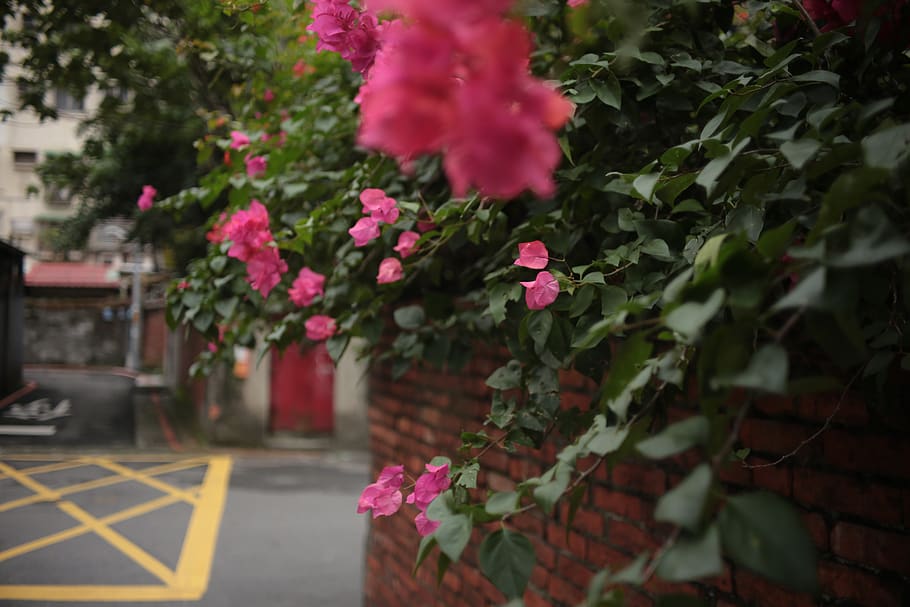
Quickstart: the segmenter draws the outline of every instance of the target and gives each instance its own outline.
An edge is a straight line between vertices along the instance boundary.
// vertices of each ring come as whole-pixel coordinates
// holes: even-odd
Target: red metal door
[[[271,410],[270,431],[275,432],[289,431],[297,433],[331,433],[333,429],[333,399],[334,367],[324,345],[320,343],[302,351],[297,344],[290,345],[283,354],[273,348],[271,372]]]

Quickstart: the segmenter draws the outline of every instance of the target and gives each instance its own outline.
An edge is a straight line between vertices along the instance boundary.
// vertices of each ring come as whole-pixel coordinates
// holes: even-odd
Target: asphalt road
[[[363,456],[287,456],[246,454],[165,456],[128,454],[98,456],[17,455],[0,452],[0,607],[24,606],[135,605],[230,607],[357,607],[361,602],[366,518],[355,513],[357,496],[367,482],[367,462]]]

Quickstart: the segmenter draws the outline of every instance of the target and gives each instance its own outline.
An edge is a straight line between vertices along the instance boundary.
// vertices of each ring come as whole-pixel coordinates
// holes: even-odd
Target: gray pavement
[[[228,607],[356,607],[361,604],[366,518],[356,514],[356,499],[368,479],[367,459],[362,454],[286,455],[270,453],[236,453],[209,458],[204,453],[161,457],[145,454],[115,453],[93,459],[85,454],[24,454],[21,461],[8,449],[0,457],[0,543],[0,606],[137,605]],[[164,596],[177,591],[212,552],[208,584],[199,600],[181,600]],[[226,490],[220,491],[212,472],[230,457],[231,470]],[[223,517],[213,536],[205,529],[216,517],[223,499]],[[70,538],[66,535],[81,524],[91,527]]]

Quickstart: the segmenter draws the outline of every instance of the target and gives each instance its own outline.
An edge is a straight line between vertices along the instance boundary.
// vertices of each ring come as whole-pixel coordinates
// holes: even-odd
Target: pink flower
[[[189,282],[185,280],[181,280],[177,285],[177,289],[180,290],[184,290],[190,287],[190,283]]]
[[[217,352],[217,345],[213,342],[208,342],[207,344],[207,348],[209,352],[213,353]]]
[[[545,246],[540,240],[528,242],[518,244],[519,256],[514,265],[520,266],[533,269],[543,269],[548,265],[549,259],[548,251]]]
[[[557,297],[559,293],[559,284],[555,277],[550,273],[545,271],[540,271],[537,275],[534,281],[521,282],[520,284],[527,288],[525,298],[528,308],[532,310],[538,310],[543,309],[554,301]]]
[[[239,210],[233,215],[224,228],[223,235],[233,243],[226,255],[246,262],[265,245],[274,238],[269,230],[269,218],[266,208],[258,200],[252,200],[249,211]]]
[[[312,68],[306,64],[303,60],[298,60],[292,68],[294,75],[299,78],[312,71]]]
[[[416,252],[417,248],[416,244],[420,237],[421,236],[417,233],[411,230],[402,232],[399,236],[397,244],[393,249],[400,254],[403,259],[408,257]]]
[[[299,273],[292,286],[289,290],[289,295],[292,302],[296,305],[301,307],[310,305],[316,296],[320,296],[324,294],[324,284],[326,279],[324,275],[314,272],[308,267],[304,267]]]
[[[144,212],[150,209],[153,205],[154,198],[158,192],[152,185],[144,185],[142,192],[137,202],[139,209]]]
[[[226,238],[225,231],[227,220],[226,213],[222,212],[210,231],[206,233],[206,238],[209,242],[216,243],[222,243]]]
[[[230,149],[240,150],[249,145],[250,141],[249,137],[243,133],[235,130],[230,132],[231,140]]]
[[[266,89],[263,95],[263,100],[266,102],[270,102],[274,100],[275,96],[274,92],[270,89]]]
[[[363,513],[371,509],[373,518],[380,516],[388,516],[397,512],[401,505],[402,499],[400,488],[403,481],[403,465],[397,466],[388,466],[384,468],[376,482],[367,486],[362,493],[358,501],[357,513]]]
[[[265,156],[247,156],[245,160],[247,173],[250,178],[255,178],[260,176],[266,172],[267,168],[267,162]]]
[[[426,464],[425,467],[427,471],[418,478],[415,485],[413,493],[407,497],[407,503],[415,505],[419,510],[424,511],[435,498],[450,486],[451,480],[448,476],[449,468],[448,464],[437,466],[430,464]]]
[[[247,262],[247,279],[252,288],[260,292],[263,298],[267,297],[270,291],[280,282],[282,274],[286,273],[288,269],[286,262],[281,259],[277,248],[267,247],[253,255]]]
[[[417,220],[417,230],[422,234],[427,232],[436,228],[437,226],[434,221],[424,220]]]
[[[567,5],[570,7],[574,8],[588,4],[589,0],[567,0]]]
[[[369,213],[371,217],[378,222],[383,222],[389,224],[393,224],[398,218],[400,213],[395,199],[387,196],[383,190],[374,188],[370,188],[364,190],[360,195],[360,200],[365,214]]]
[[[336,324],[334,319],[326,315],[314,315],[305,321],[306,337],[313,341],[322,341],[327,339],[336,333]]]
[[[371,217],[363,217],[357,221],[353,227],[348,230],[348,233],[354,238],[355,246],[358,247],[364,246],[372,240],[378,237],[380,233],[377,221]]]
[[[426,513],[422,511],[414,518],[415,525],[420,536],[426,536],[431,534],[441,525],[440,521],[434,521],[427,518]]]
[[[306,29],[316,33],[319,39],[316,48],[321,51],[336,51],[345,59],[351,62],[353,70],[366,74],[371,68],[378,46],[378,24],[373,14],[356,10],[347,2],[339,0],[315,0],[312,23]]]
[[[396,258],[390,257],[384,259],[380,262],[377,277],[377,284],[386,284],[395,282],[401,280],[403,273],[401,262]]]

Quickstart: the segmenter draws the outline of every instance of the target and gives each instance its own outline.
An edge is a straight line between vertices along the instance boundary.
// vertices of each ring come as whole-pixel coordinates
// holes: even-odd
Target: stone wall
[[[129,328],[129,301],[115,298],[99,300],[73,300],[30,298],[26,299],[24,343],[26,364],[61,364],[90,366],[124,366],[126,357]]]
[[[818,605],[894,607],[910,604],[910,443],[899,426],[871,415],[859,400],[834,396],[762,401],[743,427],[740,444],[751,448],[750,465],[770,464],[794,451],[803,441],[820,434],[778,464],[749,468],[732,462],[722,477],[731,490],[762,488],[779,493],[795,502],[818,548],[821,595],[814,597],[781,589],[729,562],[722,576],[683,586],[654,580],[642,591],[627,592],[628,606],[654,606],[656,595],[672,592],[700,595],[715,607],[798,607]],[[658,548],[668,530],[652,521],[655,498],[679,482],[691,463],[680,457],[661,466],[639,460],[598,470],[572,525],[566,528],[566,506],[558,507],[550,517],[535,510],[510,520],[535,543],[538,561],[524,599],[527,607],[573,607],[584,600],[587,581],[601,567],[621,567],[640,551]],[[479,430],[491,396],[484,379],[505,360],[494,356],[477,358],[458,376],[427,369],[412,370],[397,380],[386,365],[372,369],[369,417],[374,479],[384,465],[402,463],[413,477],[433,455],[446,455],[457,461],[461,430]],[[504,597],[482,577],[477,565],[478,530],[458,563],[452,566],[437,589],[434,552],[415,576],[411,575],[419,539],[412,521],[417,510],[406,504],[396,516],[372,520],[368,544],[365,602],[366,607],[397,607],[404,604],[473,607],[504,604]],[[483,458],[482,486],[500,491],[512,489],[512,479],[538,475],[555,462],[556,448],[552,445],[539,452],[506,453],[490,451]],[[588,406],[594,385],[576,373],[563,374],[564,406]],[[694,413],[692,404],[668,411],[671,421]]]

